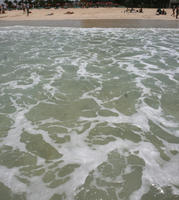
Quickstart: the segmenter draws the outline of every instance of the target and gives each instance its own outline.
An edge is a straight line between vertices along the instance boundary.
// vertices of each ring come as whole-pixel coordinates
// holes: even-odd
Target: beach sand
[[[28,17],[22,10],[5,11],[6,13],[0,15],[0,26],[15,25],[30,25],[37,26],[41,25],[48,26],[56,26],[79,27],[137,27],[144,27],[148,28],[152,27],[171,28],[179,28],[179,19],[175,19],[175,17],[171,16],[173,10],[169,9],[166,9],[168,15],[156,15],[156,9],[152,9],[146,8],[143,9],[144,13],[129,13],[125,12],[126,8],[75,8],[61,9],[63,8],[56,9],[53,8],[49,9],[34,9],[30,10],[31,12]],[[70,11],[74,14],[65,14]]]
[[[167,9],[167,15],[156,15],[156,9],[142,9],[145,11],[142,13],[129,13],[125,12],[126,8],[76,8],[60,9],[62,8],[56,9],[52,8],[50,9],[32,9],[28,17],[27,15],[22,13],[24,12],[21,10],[6,11],[6,14],[1,14],[0,17],[1,20],[6,20],[10,21],[19,20],[70,20],[93,19],[148,19],[169,20],[175,20],[175,18],[171,16],[172,12],[172,10],[171,9]],[[69,11],[73,12],[73,14],[64,14]],[[53,15],[47,15],[50,14],[53,13]]]

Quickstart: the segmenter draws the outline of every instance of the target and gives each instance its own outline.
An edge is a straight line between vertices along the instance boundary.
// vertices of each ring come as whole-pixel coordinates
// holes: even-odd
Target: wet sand
[[[68,27],[87,28],[136,28],[179,28],[179,21],[165,20],[156,20],[136,19],[91,19],[87,20],[38,20],[18,21],[0,21],[0,27],[13,26],[38,26],[57,27]]]

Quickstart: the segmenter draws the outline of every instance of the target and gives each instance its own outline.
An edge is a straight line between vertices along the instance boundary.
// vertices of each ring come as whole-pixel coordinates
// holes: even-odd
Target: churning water
[[[179,199],[179,29],[91,29],[69,28],[19,27],[0,28],[0,200],[116,200],[174,200]]]

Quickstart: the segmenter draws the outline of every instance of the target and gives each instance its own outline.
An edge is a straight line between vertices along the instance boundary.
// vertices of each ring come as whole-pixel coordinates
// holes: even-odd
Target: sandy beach
[[[179,20],[172,16],[172,9],[166,9],[167,15],[156,15],[156,9],[143,8],[143,13],[136,12],[134,13],[125,12],[127,8],[75,8],[61,9],[63,8],[56,9],[52,8],[50,9],[31,9],[29,16],[21,10],[6,11],[6,13],[0,15],[0,26],[12,26],[16,25],[29,26],[41,26],[64,27],[73,27],[90,28],[94,27],[107,28],[118,28],[116,27],[125,28],[179,28]],[[66,14],[70,12],[73,14]],[[136,7],[135,10],[139,10]]]
[[[156,9],[149,9],[145,8],[143,9],[144,13],[139,13],[137,12],[133,13],[125,12],[126,8],[75,8],[61,9],[63,8],[56,9],[52,8],[50,9],[34,9],[30,10],[31,12],[28,17],[22,10],[20,10],[6,11],[6,14],[1,14],[0,16],[0,20],[12,21],[37,20],[76,20],[97,19],[138,19],[159,20],[176,20],[175,17],[171,16],[172,12],[172,10],[170,9],[166,9],[167,15],[156,15]],[[74,14],[65,14],[69,11],[73,13]]]

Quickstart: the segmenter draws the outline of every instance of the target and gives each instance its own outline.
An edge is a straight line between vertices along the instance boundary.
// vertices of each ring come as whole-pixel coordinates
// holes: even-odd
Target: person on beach
[[[74,12],[70,11],[68,11],[64,14],[74,14]]]
[[[130,13],[135,12],[135,9],[133,7],[130,9]]]
[[[179,11],[179,7],[177,5],[176,10],[176,19],[178,19]]]
[[[166,15],[167,14],[164,8],[163,8],[161,12],[162,15]]]
[[[25,4],[23,2],[22,5],[23,14],[25,14]]]
[[[161,8],[158,8],[156,12],[156,15],[161,15],[161,12],[162,14]]]
[[[28,4],[27,2],[26,7],[27,16],[29,16],[29,12],[30,14],[29,9],[29,2]]]
[[[0,7],[0,14],[3,13],[1,14],[5,14],[5,8],[4,4],[1,4]]]
[[[143,13],[143,8],[141,7],[140,6],[139,13]]]
[[[124,10],[124,14],[126,11],[127,13],[131,10],[127,7],[125,11]]]
[[[175,16],[175,6],[173,6],[172,9],[172,15],[170,16]]]

